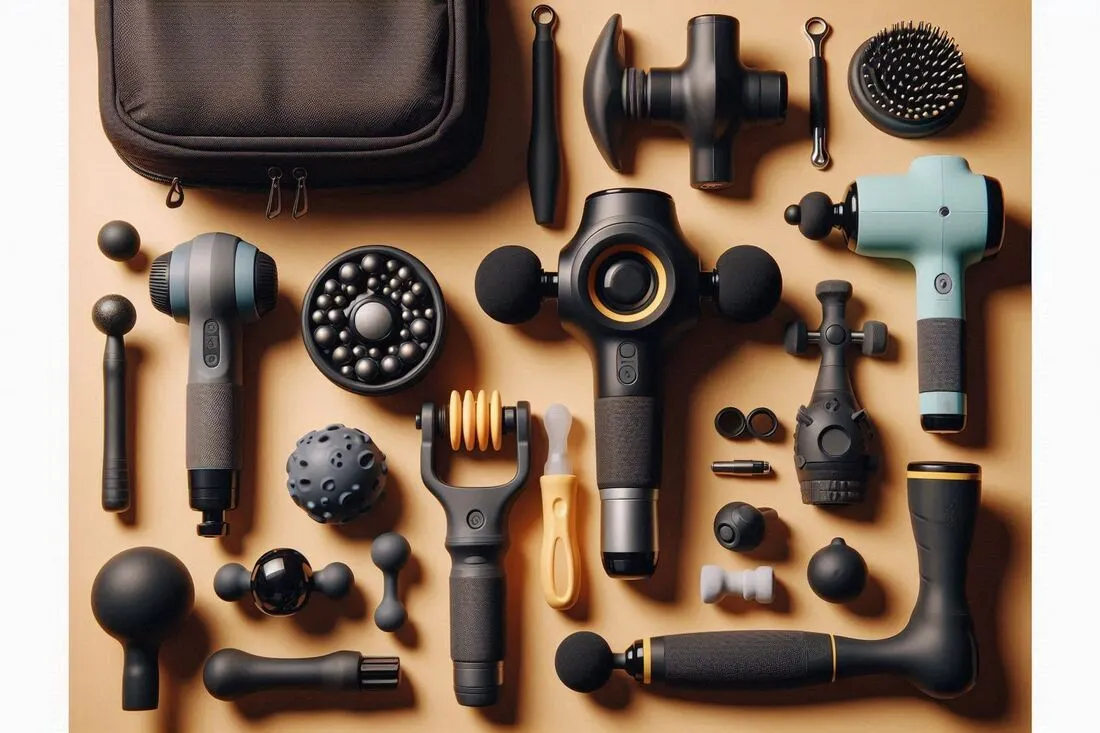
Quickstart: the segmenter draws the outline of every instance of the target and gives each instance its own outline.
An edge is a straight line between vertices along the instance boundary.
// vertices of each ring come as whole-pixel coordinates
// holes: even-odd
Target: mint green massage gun
[[[871,257],[906,260],[916,271],[918,363],[921,423],[925,432],[956,433],[965,429],[967,409],[966,388],[964,272],[970,265],[995,256],[1001,247],[1004,230],[1004,204],[1002,188],[997,179],[973,173],[965,159],[957,156],[927,156],[914,159],[905,175],[862,176],[849,186],[842,203],[834,204],[825,193],[813,192],[785,210],[785,220],[811,240],[824,240],[835,227],[843,232],[850,251]]]

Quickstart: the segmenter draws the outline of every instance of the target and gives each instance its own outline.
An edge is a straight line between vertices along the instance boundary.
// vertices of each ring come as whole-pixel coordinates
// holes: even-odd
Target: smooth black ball
[[[298,611],[308,602],[311,591],[313,571],[307,559],[298,551],[286,547],[267,552],[256,562],[251,577],[252,594],[256,604],[264,613],[275,616],[289,615]]]
[[[592,632],[582,631],[573,633],[560,643],[555,656],[555,670],[562,683],[576,692],[588,693],[599,689],[607,683],[614,668],[613,654],[607,642],[600,636]]]
[[[100,251],[108,258],[115,261],[126,261],[136,256],[140,248],[140,234],[132,224],[121,220],[114,220],[103,225],[98,234],[97,241]]]
[[[131,301],[121,295],[111,294],[98,299],[92,309],[92,320],[98,330],[108,336],[122,336],[130,332],[136,323],[136,311]]]
[[[797,225],[803,236],[812,240],[824,240],[832,230],[834,221],[833,204],[827,194],[820,192],[811,192],[803,197],[798,205],[791,205],[785,210],[784,217],[788,224]]]
[[[498,248],[487,255],[479,266],[475,276],[475,295],[483,311],[493,319],[506,324],[517,324],[532,319],[538,312],[541,300],[541,282],[542,268],[538,257],[529,249],[513,245]]]
[[[717,309],[725,316],[739,323],[748,323],[760,320],[770,314],[778,304],[782,294],[782,274],[776,261],[763,249],[748,244],[729,248],[719,259],[715,270],[718,280],[716,291]]]
[[[853,600],[862,593],[867,581],[867,568],[864,560],[858,552],[847,545],[842,538],[834,538],[830,544],[816,552],[810,560],[807,571],[808,582],[812,590],[824,600],[834,603],[842,603]]]
[[[150,547],[139,547],[123,551],[111,558],[98,573],[93,583],[91,594],[92,610],[97,621],[108,634],[122,641],[146,644],[156,644],[182,623],[192,609],[194,601],[194,586],[190,573],[179,559],[164,550]]]

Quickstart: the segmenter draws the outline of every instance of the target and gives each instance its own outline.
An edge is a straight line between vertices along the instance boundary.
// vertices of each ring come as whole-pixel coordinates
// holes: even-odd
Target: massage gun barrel
[[[447,542],[452,558],[450,581],[450,641],[456,699],[460,704],[473,707],[489,706],[497,702],[505,652],[505,581],[502,561],[504,542],[502,536],[494,543],[473,545]]]
[[[397,657],[365,657],[354,651],[340,651],[313,658],[283,659],[260,657],[235,649],[223,649],[214,653],[205,664],[203,674],[204,685],[210,694],[221,700],[234,700],[252,693],[276,689],[301,689],[321,691],[355,691],[373,689],[393,689],[400,683],[400,663]]]
[[[536,32],[533,44],[533,107],[527,165],[529,187],[535,219],[538,224],[547,225],[553,222],[558,195],[561,165],[560,141],[557,126],[556,91],[556,55],[553,37],[555,22],[543,23],[536,18]]]
[[[121,512],[130,508],[131,496],[129,465],[127,456],[126,361],[124,342],[120,337],[111,336],[107,339],[103,361],[104,381],[104,436],[101,501],[104,511]]]

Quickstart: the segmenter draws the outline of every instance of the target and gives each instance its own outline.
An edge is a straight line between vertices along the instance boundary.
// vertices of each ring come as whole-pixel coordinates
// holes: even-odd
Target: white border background
[[[30,733],[64,731],[68,726],[67,451],[58,450],[57,435],[67,435],[67,266],[68,212],[67,173],[68,21],[66,0],[0,0],[0,59],[5,70],[0,118],[0,245],[0,308],[4,348],[0,365],[0,445],[5,445],[3,522],[0,551],[7,561],[5,598],[0,599],[0,716],[3,729]],[[1034,97],[1034,412],[1034,728],[1041,731],[1083,730],[1082,722],[1096,719],[1095,688],[1098,655],[1096,556],[1100,534],[1100,481],[1097,476],[1100,358],[1100,340],[1095,336],[1098,250],[1097,212],[1100,207],[1100,91],[1096,56],[1100,3],[1095,0],[1035,0],[1033,21]]]

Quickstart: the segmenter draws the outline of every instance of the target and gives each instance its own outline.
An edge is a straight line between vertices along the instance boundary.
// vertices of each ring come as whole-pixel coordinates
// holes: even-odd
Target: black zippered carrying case
[[[473,158],[481,144],[488,101],[489,53],[485,16],[486,0],[96,0],[100,112],[105,133],[124,162],[139,174],[169,186],[166,204],[179,207],[189,186],[268,190],[268,218],[282,212],[283,186],[295,188],[293,214],[296,218],[308,210],[308,188],[354,186],[376,189],[411,188],[440,181],[456,173]]]

